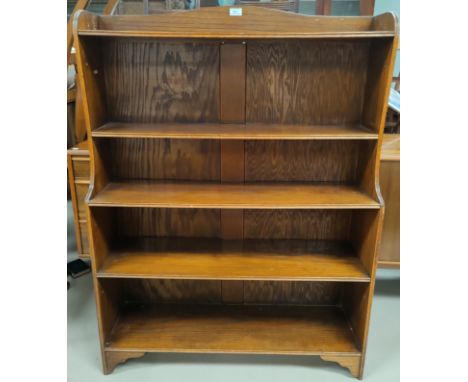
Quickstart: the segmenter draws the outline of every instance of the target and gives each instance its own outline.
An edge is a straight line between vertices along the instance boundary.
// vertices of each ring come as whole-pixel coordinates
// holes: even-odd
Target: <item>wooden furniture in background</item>
[[[74,221],[75,235],[78,256],[83,259],[89,259],[89,244],[87,230],[87,221],[85,197],[89,187],[90,179],[90,161],[87,141],[83,141],[67,151],[67,164],[70,190]]]
[[[254,353],[315,355],[348,368],[354,377],[362,377],[383,215],[383,204],[378,185],[381,141],[397,40],[395,16],[318,18],[256,7],[244,7],[242,17],[229,17],[229,8],[222,7],[170,14],[116,17],[81,12],[75,19],[74,29],[91,158],[91,181],[87,196],[88,226],[104,373],[110,373],[118,363],[153,352]]]
[[[267,2],[256,0],[239,0],[239,5],[245,6],[243,5],[257,6],[280,10],[292,12],[298,12],[299,8],[299,0],[274,0]]]
[[[343,3],[343,0],[317,0],[316,3],[316,10],[315,8],[316,15],[324,15],[328,16],[337,14],[334,10],[334,5],[339,5],[336,3]],[[359,15],[364,16],[371,16],[374,14],[374,10],[375,0],[357,0],[353,1],[346,1],[349,3],[359,3]]]
[[[382,238],[379,257],[379,267],[386,268],[400,268],[400,134],[385,134],[383,139],[381,160],[380,179],[381,192],[385,203],[385,215]]]

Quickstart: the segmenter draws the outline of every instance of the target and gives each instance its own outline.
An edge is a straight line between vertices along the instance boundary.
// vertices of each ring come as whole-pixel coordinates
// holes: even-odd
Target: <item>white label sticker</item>
[[[230,8],[229,11],[229,15],[232,16],[242,16],[242,8]]]

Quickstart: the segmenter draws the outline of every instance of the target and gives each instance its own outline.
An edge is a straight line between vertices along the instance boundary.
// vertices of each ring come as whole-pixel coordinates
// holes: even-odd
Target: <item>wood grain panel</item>
[[[334,305],[339,303],[343,284],[330,282],[312,282],[278,281],[244,281],[244,302],[247,304],[268,304],[272,303],[279,304],[302,304],[325,305]]]
[[[115,212],[115,218],[117,222],[117,236],[140,237],[150,237],[154,236],[165,237],[172,237],[176,236],[187,237],[220,237],[220,214],[219,210],[202,209],[169,209],[147,208],[118,208]]]
[[[127,279],[121,281],[124,286],[124,299],[129,302],[148,303],[166,302],[207,303],[221,303],[221,281],[174,280],[161,280],[139,279]]]
[[[105,166],[112,179],[137,179],[160,180],[211,180],[215,181],[220,179],[220,141],[209,140],[131,139],[122,139],[113,139],[98,142],[103,153]]]
[[[72,162],[75,179],[81,180],[85,180],[89,181],[90,179],[90,164],[89,157],[87,158],[77,157],[73,157]]]
[[[79,255],[89,257],[90,252],[89,247],[89,243],[87,227],[87,223],[85,222],[79,224],[80,235],[78,240],[80,240],[81,244]]]
[[[245,173],[246,181],[310,181],[356,183],[360,176],[358,172],[358,162],[361,142],[353,141],[246,141],[245,146]]]
[[[78,219],[83,220],[87,219],[86,209],[85,198],[89,188],[89,184],[75,184],[77,200],[78,212]]]
[[[312,211],[304,210],[245,210],[244,225],[244,235],[246,239],[300,239],[323,240],[346,240],[349,238],[352,215],[351,211],[323,210],[316,210]]]
[[[146,39],[111,39],[102,41],[103,61],[106,68],[105,78],[108,114],[108,119],[114,121],[137,122],[217,122],[219,118],[219,47],[215,45],[205,45],[197,43],[173,44]]]
[[[381,161],[380,180],[381,190],[385,203],[385,213],[379,259],[380,261],[384,261],[386,266],[390,266],[392,262],[394,266],[399,266],[400,262],[400,161]]]
[[[220,107],[222,123],[237,123],[240,130],[245,122],[245,88],[246,78],[245,74],[246,48],[244,43],[232,43],[222,44],[220,48]],[[221,182],[229,182],[244,183],[245,177],[244,163],[245,159],[244,150],[244,141],[221,140]],[[243,210],[224,210],[220,210],[221,223],[221,238],[243,240]],[[244,295],[244,282],[241,280],[222,281],[222,295],[224,303],[242,303]]]
[[[305,41],[297,42],[290,41],[286,42],[250,42],[247,47],[247,85],[246,95],[247,109],[246,118],[248,122],[294,123],[313,124],[337,124],[358,123],[361,117],[369,52],[369,42],[355,41],[351,42],[313,41]]]
[[[221,114],[222,121],[226,123],[243,123],[245,120],[245,71],[246,49],[245,44],[237,43],[227,43],[220,46],[220,75],[221,79],[220,86]]]

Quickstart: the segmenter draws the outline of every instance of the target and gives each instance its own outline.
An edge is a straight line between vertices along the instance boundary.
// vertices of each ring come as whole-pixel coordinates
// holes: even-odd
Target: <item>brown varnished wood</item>
[[[382,239],[379,256],[379,266],[384,267],[398,268],[400,264],[400,162],[395,160],[396,154],[392,154],[391,160],[384,159],[384,155],[382,155],[382,159],[380,173],[380,182],[382,195],[385,202],[385,217],[383,225]]]
[[[235,209],[249,208],[258,209],[350,209],[354,208],[371,209],[378,209],[380,204],[368,196],[351,186],[318,184],[301,184],[281,183],[269,184],[265,183],[240,185],[235,184],[198,183],[149,182],[111,182],[101,192],[89,201],[89,205],[94,206],[185,208],[212,208]]]
[[[77,195],[75,181],[75,175],[72,156],[72,154],[69,150],[67,157],[67,162],[68,176],[70,191],[73,213],[74,225],[76,242],[77,246],[77,253],[81,256],[84,252],[82,244],[78,213],[79,209],[79,201]],[[82,202],[84,203],[84,199]]]
[[[372,160],[368,161],[365,167],[361,183],[361,189],[369,192],[383,203],[382,197],[380,192],[379,171],[381,146],[384,128],[386,112],[388,107],[387,102],[392,80],[393,70],[393,64],[395,60],[396,51],[398,44],[398,38],[376,42],[372,42],[371,49],[374,53],[370,55],[368,77],[362,116],[362,120],[365,125],[379,132],[379,140],[377,145],[371,146],[371,154]],[[375,22],[382,23],[392,22],[390,21],[392,15],[386,14],[377,17]]]
[[[349,240],[350,229],[352,220],[352,211],[346,210],[245,210],[244,235],[246,239],[292,239],[315,240]]]
[[[116,180],[123,179],[170,180],[219,181],[220,177],[220,142],[211,140],[157,139],[112,139],[106,142],[98,141],[104,166],[109,177]]]
[[[239,0],[239,4],[243,6],[256,6],[293,12],[298,12],[299,0],[278,0],[267,2],[263,2],[255,0]]]
[[[384,214],[384,208],[379,210],[371,211],[358,211],[354,212],[354,218],[356,222],[352,227],[351,238],[358,256],[366,270],[370,273],[371,277],[370,283],[365,285],[354,283],[351,287],[344,290],[343,305],[355,334],[358,345],[362,352],[361,362],[359,372],[359,378],[363,378],[365,356],[367,348],[367,342],[370,318],[375,282],[375,276],[377,267],[378,251],[381,239]]]
[[[112,122],[108,122],[92,132],[93,137],[118,138],[163,138],[196,139],[244,140],[361,140],[376,140],[379,136],[365,127],[360,125],[299,125],[267,123],[230,124],[224,123],[203,123],[196,124],[162,123],[156,124]]]
[[[90,255],[88,234],[87,221],[86,219],[85,221],[81,222],[78,224],[80,232],[80,236],[77,236],[77,242],[79,241],[81,245],[80,248],[79,246],[81,252],[78,252],[80,257],[87,259],[89,259]]]
[[[78,203],[78,207],[77,211],[79,220],[86,220],[87,218],[87,214],[85,200],[88,191],[89,185],[89,180],[85,181],[82,183],[80,183],[75,180],[76,197],[76,199],[82,201]]]
[[[371,16],[374,14],[375,0],[360,0],[360,15],[365,16]]]
[[[74,40],[73,35],[73,22],[75,14],[81,10],[86,8],[89,2],[89,0],[77,0],[74,8],[67,23],[67,63],[70,63],[71,55],[71,49],[73,45]]]
[[[83,141],[78,144],[67,151],[67,165],[73,214],[76,244],[77,246],[77,253],[80,258],[89,259],[89,248],[86,224],[87,219],[86,212],[85,197],[90,179],[90,166],[88,146],[88,141]]]
[[[379,164],[385,111],[397,38],[395,17],[389,13],[378,17],[327,18],[300,16],[245,6],[243,17],[229,17],[225,7],[197,11],[153,16],[105,17],[83,13],[74,20],[78,64],[92,169],[88,206],[90,242],[101,346],[105,371],[114,368],[106,359],[106,351],[136,352],[165,351],[316,354],[349,368],[353,375],[362,377],[384,207],[379,188]],[[327,240],[352,243],[349,257],[340,254],[292,251],[293,240]],[[281,240],[268,247],[246,248],[250,240]],[[366,279],[354,277],[358,264]],[[223,243],[220,251],[203,243]],[[132,242],[146,242],[143,250]],[[188,249],[176,247],[193,242]],[[153,303],[171,303],[150,308]],[[302,255],[300,265],[293,259]],[[338,322],[330,312],[339,313]],[[234,248],[242,242],[242,251]]]
[[[220,171],[221,179],[224,182],[232,183],[233,182],[239,183],[243,183],[245,175],[244,174],[245,161],[244,152],[244,141],[221,141],[221,167]]]
[[[84,118],[83,104],[82,91],[79,83],[76,83],[76,87],[75,110],[75,133],[77,142],[82,142],[87,138],[86,124]]]
[[[329,16],[331,13],[332,4],[332,0],[317,0],[316,3],[316,8],[315,10],[317,15],[322,15]]]
[[[189,12],[176,12],[168,14],[157,14],[146,16],[101,16],[97,18],[95,23],[78,28],[79,34],[83,36],[120,36],[173,38],[230,39],[267,39],[274,38],[278,39],[303,38],[368,38],[391,37],[395,35],[395,25],[383,23],[373,23],[373,17],[331,17],[309,16],[283,12],[266,8],[250,7],[243,7],[243,17],[230,17],[228,7],[207,7]]]
[[[220,97],[221,119],[223,123],[243,123],[245,120],[245,72],[246,50],[245,44],[239,43],[228,43],[220,45]]]
[[[98,270],[98,277],[146,278],[167,279],[182,279],[259,280],[346,281],[367,282],[371,280],[350,247],[340,242],[277,240],[203,240],[199,238],[193,239],[162,239],[158,238],[127,242],[113,251],[102,268]]]
[[[378,268],[396,269],[400,269],[400,261],[399,259],[397,260],[388,260],[390,261],[383,260],[379,260],[378,266],[380,267]]]
[[[389,162],[390,161],[400,161],[400,134],[384,134],[382,143],[381,154],[381,161]]]
[[[223,129],[226,123],[233,124],[235,130],[241,130],[245,120],[245,87],[246,49],[245,44],[233,42],[220,45],[220,119],[223,125],[217,127]],[[220,174],[222,183],[243,183],[245,179],[245,165],[244,140],[223,140],[220,142],[221,148],[221,169]],[[244,236],[244,211],[240,209],[227,210],[223,208],[220,212],[221,238],[231,240],[242,240]],[[244,299],[244,281],[223,280],[221,284],[222,299],[226,303],[242,303]]]
[[[257,181],[295,181],[338,182],[350,184],[357,184],[362,175],[358,166],[359,157],[364,146],[358,141],[285,141],[247,141],[245,147],[245,180],[250,182]]]
[[[108,374],[112,373],[117,365],[125,362],[130,359],[140,358],[140,357],[144,356],[145,352],[125,351],[105,351],[105,365],[104,374]]]
[[[81,27],[88,27],[95,24],[97,16],[85,11],[80,11],[75,15],[73,30],[77,55],[77,83],[83,93],[82,98],[83,115],[88,137],[91,137],[91,132],[104,123],[105,115],[107,113],[104,90],[104,83],[101,56],[98,41],[92,41],[78,38],[77,30]],[[90,159],[93,164],[91,167],[90,186],[87,199],[97,192],[108,182],[108,178],[102,163],[100,153],[95,150],[95,145],[91,138],[89,146],[90,154]]]
[[[321,355],[342,353],[352,355],[359,355],[359,351],[354,344],[354,339],[341,310],[333,307],[290,307],[286,308],[271,306],[258,307],[254,306],[214,306],[202,305],[187,307],[175,305],[159,305],[153,308],[130,305],[124,310],[113,332],[113,336],[105,350],[132,350],[146,352],[264,353],[285,354],[302,354]]]
[[[250,42],[247,47],[247,122],[323,125],[335,125],[358,124],[361,119],[361,113],[369,55],[369,43],[365,41],[298,41],[276,42]]]
[[[360,374],[360,368],[362,356],[358,355],[348,356],[335,355],[329,356],[331,355],[321,355],[321,359],[325,361],[334,362],[338,363],[339,365],[348,369],[353,377],[357,378]]]
[[[281,282],[277,281],[244,281],[244,299],[246,304],[260,304],[303,305],[311,305],[334,306],[339,304],[341,296],[343,292],[343,283],[323,282],[310,282],[288,281]]]
[[[114,213],[113,218],[116,222],[116,237],[175,237],[179,236],[186,237],[197,237],[199,238],[220,237],[221,233],[220,216],[220,211],[215,209],[187,209],[139,208],[119,208],[112,209]]]
[[[152,123],[159,122],[219,122],[219,47],[215,45],[207,45],[192,43],[175,45],[154,40],[104,39],[101,43],[104,65],[108,68],[105,72],[105,82],[107,99],[108,117],[111,121]],[[140,70],[145,65],[149,70]]]
[[[72,89],[67,89],[67,104],[75,101],[76,93],[76,88],[70,88]]]
[[[125,301],[130,302],[151,304],[164,302],[165,303],[188,303],[192,304],[199,303],[219,303],[223,302],[222,285],[221,281],[211,280],[203,280],[205,281],[182,279],[178,280],[170,279],[166,280],[150,279],[125,279],[120,281],[123,285]]]
[[[90,166],[89,155],[88,157],[84,157],[74,156],[74,153],[72,153],[72,163],[75,181],[88,181],[89,183],[90,175]]]

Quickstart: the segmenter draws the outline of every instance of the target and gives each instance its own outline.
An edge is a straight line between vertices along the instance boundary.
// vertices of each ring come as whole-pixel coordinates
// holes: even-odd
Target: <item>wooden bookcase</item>
[[[378,185],[380,149],[397,39],[395,18],[391,13],[373,17],[313,17],[254,7],[244,7],[242,16],[229,17],[229,7],[218,7],[180,13],[144,16],[99,16],[85,11],[76,16],[74,28],[80,81],[90,145],[91,177],[87,200],[88,226],[104,373],[110,373],[118,363],[152,352],[249,353],[315,355],[348,368],[354,377],[362,377],[384,207]]]

